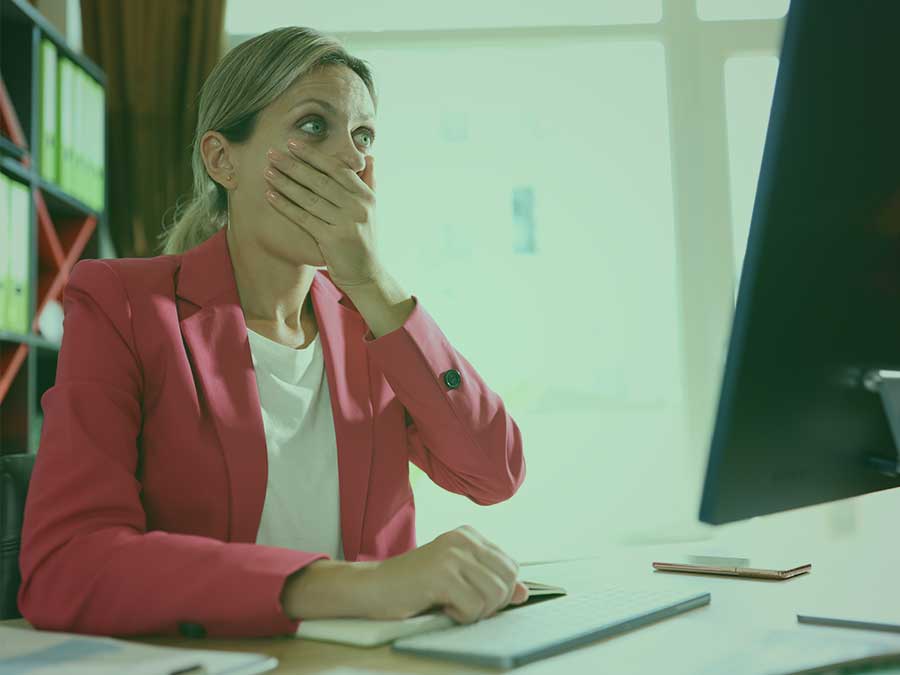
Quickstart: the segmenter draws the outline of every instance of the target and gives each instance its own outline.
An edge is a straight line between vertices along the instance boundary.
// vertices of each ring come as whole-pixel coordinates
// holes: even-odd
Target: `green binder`
[[[99,83],[95,83],[97,95],[96,99],[98,108],[97,115],[98,122],[97,129],[97,155],[96,159],[97,165],[96,196],[97,210],[101,212],[105,209],[105,198],[106,136],[106,119],[105,90]]]
[[[11,181],[12,192],[10,201],[11,215],[10,221],[11,229],[11,243],[10,247],[12,291],[8,310],[11,329],[17,333],[30,333],[28,310],[30,292],[29,265],[31,259],[29,248],[30,220],[30,192],[27,186],[17,181]]]
[[[102,211],[102,200],[100,196],[100,165],[101,139],[103,127],[104,113],[101,95],[102,88],[96,81],[90,79],[91,122],[92,134],[90,148],[91,168],[90,172],[91,180],[91,206],[97,211]]]
[[[74,182],[73,186],[74,194],[80,201],[85,201],[85,175],[86,164],[84,155],[85,141],[87,135],[85,109],[85,77],[83,71],[78,66],[73,64],[74,88],[73,93],[74,129],[78,131],[73,136],[73,174]]]
[[[63,192],[68,193],[70,188],[69,179],[69,146],[71,111],[70,105],[69,68],[69,61],[61,54],[58,59],[59,106],[57,158],[59,185]]]
[[[96,201],[95,197],[96,187],[96,129],[97,119],[95,81],[89,75],[86,80],[87,86],[87,93],[86,100],[88,136],[86,142],[87,169],[86,174],[87,187],[86,194],[86,202],[92,209],[96,210]]]
[[[75,127],[74,86],[75,72],[74,65],[69,59],[63,59],[61,71],[61,89],[62,101],[60,130],[62,134],[61,155],[62,181],[61,187],[67,194],[74,195],[74,174],[73,143]]]
[[[58,112],[57,83],[58,79],[57,52],[55,45],[44,37],[41,41],[40,56],[40,90],[39,117],[40,121],[39,134],[40,160],[40,172],[43,178],[54,183],[58,182],[57,153],[58,125]]]
[[[10,206],[11,198],[11,190],[10,181],[5,174],[0,173],[0,330],[5,331],[11,330],[11,323],[9,317],[9,310],[11,297],[10,290],[12,285],[10,276],[11,250]]]
[[[91,147],[93,136],[93,120],[91,108],[92,78],[84,71],[79,69],[80,87],[81,128],[85,129],[79,140],[81,164],[80,163],[81,189],[81,200],[90,206],[91,200],[91,180],[92,170]]]

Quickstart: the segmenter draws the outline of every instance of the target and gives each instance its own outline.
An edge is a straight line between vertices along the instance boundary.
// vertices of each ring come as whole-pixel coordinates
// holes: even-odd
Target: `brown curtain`
[[[192,185],[190,150],[197,117],[197,98],[201,85],[223,53],[225,0],[80,0],[84,53],[106,73],[107,87],[109,212],[108,223],[119,257],[144,257],[159,254],[158,239],[164,218],[170,223],[177,198],[189,195]]]

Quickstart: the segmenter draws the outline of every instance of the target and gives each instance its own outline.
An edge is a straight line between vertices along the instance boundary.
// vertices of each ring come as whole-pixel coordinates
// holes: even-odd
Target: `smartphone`
[[[730,557],[704,556],[697,556],[691,555],[673,562],[652,562],[653,568],[660,571],[707,574],[776,580],[788,579],[811,571],[811,564],[795,565],[757,559]]]

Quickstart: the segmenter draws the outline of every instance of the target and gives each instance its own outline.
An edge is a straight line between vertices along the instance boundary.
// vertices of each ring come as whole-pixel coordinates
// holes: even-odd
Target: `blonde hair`
[[[275,29],[249,39],[229,51],[215,66],[201,88],[198,109],[198,120],[192,150],[193,194],[185,203],[176,204],[174,218],[170,227],[164,226],[159,237],[163,254],[180,254],[208,239],[226,224],[228,213],[228,191],[209,176],[202,158],[200,144],[202,137],[209,131],[216,131],[233,143],[239,144],[248,140],[255,129],[258,113],[277,98],[299,78],[323,66],[341,64],[351,68],[366,84],[377,111],[377,100],[372,76],[367,62],[350,55],[337,39],[323,34],[311,28],[294,26]]]

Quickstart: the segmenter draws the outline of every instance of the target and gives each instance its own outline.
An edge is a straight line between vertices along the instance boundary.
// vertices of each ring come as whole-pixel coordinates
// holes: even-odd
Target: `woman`
[[[520,431],[501,401],[449,342],[418,300],[401,289],[384,268],[376,251],[373,145],[376,96],[369,69],[334,40],[304,27],[277,29],[243,43],[223,58],[202,88],[193,154],[194,196],[165,233],[165,255],[147,259],[83,260],[73,268],[65,291],[65,331],[55,383],[40,399],[46,419],[27,500],[22,540],[20,610],[36,628],[116,635],[165,634],[260,636],[293,633],[302,618],[345,617],[404,618],[438,605],[459,622],[476,621],[528,596],[512,559],[469,527],[458,528],[417,549],[408,462],[417,464],[439,485],[481,504],[498,503],[514,494],[526,475]]]

